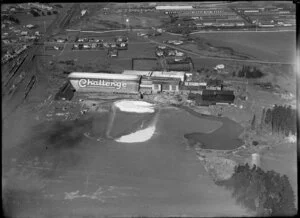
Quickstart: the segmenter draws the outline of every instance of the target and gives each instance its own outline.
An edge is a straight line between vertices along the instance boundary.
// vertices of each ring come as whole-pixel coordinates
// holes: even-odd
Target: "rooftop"
[[[129,80],[139,80],[140,78],[140,76],[136,75],[131,75],[117,74],[101,73],[83,72],[73,72],[68,75],[68,78],[73,79],[85,78],[96,79],[112,79]]]

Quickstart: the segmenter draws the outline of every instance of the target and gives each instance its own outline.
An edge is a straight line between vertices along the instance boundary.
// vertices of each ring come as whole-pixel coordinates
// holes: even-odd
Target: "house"
[[[9,40],[5,39],[1,41],[5,44],[9,44],[11,42]]]
[[[63,39],[57,39],[56,41],[59,43],[63,43],[67,40]]]
[[[186,55],[182,52],[178,52],[180,51],[175,50],[175,56],[183,56]],[[176,62],[176,59],[175,60]]]
[[[23,31],[19,34],[21,34],[21,36],[27,36],[28,35],[28,31]]]
[[[27,28],[31,29],[35,27],[35,25],[29,24],[25,26],[27,27],[25,28]]]
[[[83,48],[88,49],[91,47],[87,44],[85,44],[84,43]]]
[[[108,56],[111,57],[117,57],[118,55],[118,50],[116,49],[109,49],[108,52]]]

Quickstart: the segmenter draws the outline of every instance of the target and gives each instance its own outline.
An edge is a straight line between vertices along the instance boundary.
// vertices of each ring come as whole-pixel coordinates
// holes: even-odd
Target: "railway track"
[[[38,52],[43,48],[44,44],[43,42],[53,33],[54,29],[60,31],[64,28],[67,23],[66,21],[70,20],[75,13],[76,9],[80,8],[78,4],[73,4],[68,11],[70,13],[66,13],[66,11],[62,11],[60,15],[48,26],[44,35],[40,38],[38,42],[24,52],[25,56],[21,63],[16,67],[10,71],[8,81],[4,81],[4,82],[8,88],[15,77],[19,78],[19,84],[13,84],[9,90],[9,94],[5,100],[6,101],[7,109],[7,113],[3,116],[3,120],[7,119],[7,117],[19,108],[23,103],[25,99],[26,99],[38,80],[37,70],[31,70],[31,68],[34,64],[33,63],[34,58]],[[17,93],[24,92],[20,90],[16,92],[18,86],[23,87],[22,83],[27,80],[22,76],[21,72],[31,72],[25,76],[32,76],[29,82],[26,86],[23,97]],[[11,94],[14,94],[16,99],[14,101]],[[16,101],[21,97],[22,101]],[[11,106],[8,106],[8,102]],[[11,101],[15,103],[10,103]],[[19,97],[16,96],[18,94]]]

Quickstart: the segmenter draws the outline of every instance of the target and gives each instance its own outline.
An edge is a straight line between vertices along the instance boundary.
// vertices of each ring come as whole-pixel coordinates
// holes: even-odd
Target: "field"
[[[133,70],[160,70],[162,69],[161,65],[158,60],[154,59],[135,59],[131,60],[133,61]]]
[[[100,5],[90,5],[86,7],[89,11],[88,15],[81,18],[77,18],[78,23],[74,21],[71,28],[75,28],[75,29],[79,27],[83,30],[94,30],[117,29],[122,29],[126,28],[127,24],[126,19],[129,20],[128,24],[133,28],[147,28],[155,26],[159,26],[162,24],[162,20],[167,16],[154,12],[141,13],[137,14],[121,12],[118,11],[118,6],[115,5],[113,10],[111,10],[106,14],[102,11],[103,5],[99,6]]]
[[[253,33],[246,32],[228,33],[225,32],[221,33],[213,33],[197,34],[193,34],[192,37],[198,37],[202,38],[214,46],[219,47],[228,47],[233,49],[234,51],[256,57],[256,59],[270,61],[275,61],[290,62],[294,61],[295,53],[295,44],[296,40],[295,36],[295,32],[278,32],[274,33],[268,32],[251,32]]]
[[[44,32],[45,28],[47,28],[56,17],[56,15],[48,15],[44,16],[34,17],[30,14],[17,14],[16,16],[20,21],[20,25],[27,25],[29,24],[38,25],[38,28],[32,30],[37,31]]]

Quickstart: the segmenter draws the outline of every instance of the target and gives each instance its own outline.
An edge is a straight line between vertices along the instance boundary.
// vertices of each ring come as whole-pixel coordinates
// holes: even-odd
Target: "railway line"
[[[7,117],[20,107],[33,89],[34,86],[36,86],[39,76],[36,69],[31,70],[34,65],[38,64],[33,61],[36,55],[39,54],[44,45],[43,41],[46,41],[49,36],[53,35],[54,31],[57,32],[61,31],[68,23],[74,14],[75,12],[81,6],[78,4],[74,4],[68,8],[63,11],[60,14],[47,28],[44,35],[40,38],[38,42],[24,52],[24,59],[21,60],[20,64],[13,65],[13,69],[8,72],[8,78],[5,78],[2,82],[9,88],[8,92],[4,92],[3,98],[3,102],[5,106],[3,114],[3,120],[7,119]],[[31,78],[26,86],[23,84]]]

